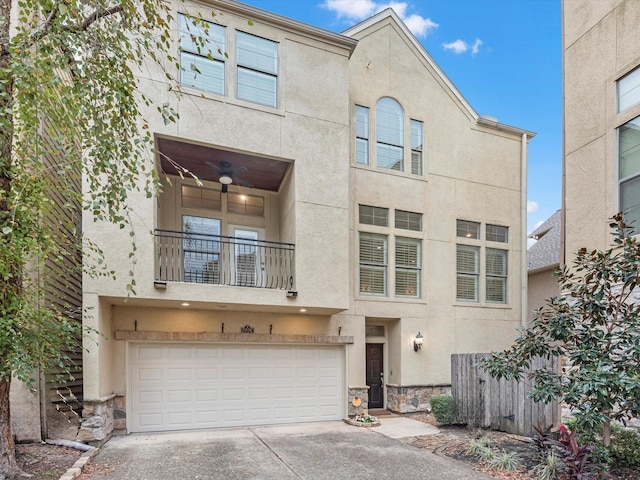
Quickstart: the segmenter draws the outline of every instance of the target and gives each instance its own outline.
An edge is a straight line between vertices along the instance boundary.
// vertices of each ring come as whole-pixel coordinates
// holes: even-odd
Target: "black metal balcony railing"
[[[187,232],[156,229],[155,233],[156,255],[156,281],[181,282],[291,290],[294,286],[294,259],[295,248],[294,244],[240,238]]]

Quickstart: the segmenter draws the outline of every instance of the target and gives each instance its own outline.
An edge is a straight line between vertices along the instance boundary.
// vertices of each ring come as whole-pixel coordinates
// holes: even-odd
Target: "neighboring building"
[[[189,42],[187,18],[177,13],[174,38],[181,47],[183,97],[171,95],[160,70],[141,73],[138,83],[151,97],[172,103],[181,116],[175,124],[152,123],[158,156],[150,161],[165,183],[157,200],[133,191],[131,219],[136,233],[136,295],[127,298],[129,233],[113,226],[85,221],[85,233],[102,245],[109,264],[119,269],[118,281],[84,278],[84,306],[92,309],[84,322],[105,335],[87,343],[84,358],[84,420],[79,439],[98,442],[115,431],[140,432],[340,419],[353,412],[351,398],[361,397],[365,408],[384,407],[400,412],[426,409],[430,395],[449,388],[451,353],[484,352],[509,347],[526,313],[526,146],[534,134],[478,115],[390,8],[339,35],[231,1],[211,0],[210,5],[218,14],[207,32],[228,56],[201,57]],[[176,164],[199,176],[203,184],[177,174]],[[179,5],[194,15],[201,11],[201,3]],[[419,332],[423,338],[421,349],[413,345]],[[203,73],[194,78],[192,63]]]
[[[640,68],[640,36],[637,31],[640,18],[640,2],[633,0],[564,0],[562,4],[563,13],[564,89],[564,155],[563,206],[565,218],[565,229],[563,251],[564,263],[570,264],[573,257],[580,248],[604,249],[612,245],[608,220],[618,211],[626,211],[627,222],[633,222],[637,231],[640,226]]]
[[[559,267],[561,243],[562,209],[557,211],[530,234],[528,238],[535,239],[536,243],[527,250],[528,274],[528,320],[532,319],[535,310],[546,305],[549,298],[560,295],[558,279],[554,274]]]

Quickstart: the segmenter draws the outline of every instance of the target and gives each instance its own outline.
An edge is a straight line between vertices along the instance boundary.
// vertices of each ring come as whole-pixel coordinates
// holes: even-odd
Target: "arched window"
[[[400,171],[404,171],[403,163],[404,153],[404,113],[400,104],[394,99],[387,97],[383,97],[377,102],[376,109],[376,167]]]

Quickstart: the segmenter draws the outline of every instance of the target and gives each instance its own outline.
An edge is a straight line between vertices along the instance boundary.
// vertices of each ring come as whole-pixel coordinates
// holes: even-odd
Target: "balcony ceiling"
[[[229,164],[228,170],[235,171],[242,169],[235,176],[242,181],[257,189],[278,192],[283,181],[290,163],[243,153],[229,151],[180,141],[166,138],[157,138],[157,145],[162,171],[169,175],[179,175],[170,159],[176,164],[192,173],[200,179],[217,182],[223,169],[221,162],[225,162]],[[217,165],[219,169],[213,167],[207,162]],[[242,167],[246,168],[245,172]]]

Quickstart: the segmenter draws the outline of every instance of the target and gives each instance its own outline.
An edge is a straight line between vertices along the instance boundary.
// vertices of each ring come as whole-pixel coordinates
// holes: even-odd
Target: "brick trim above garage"
[[[204,342],[217,343],[263,343],[288,344],[344,345],[354,343],[354,336],[304,335],[260,334],[234,333],[194,332],[137,331],[127,330],[119,330],[114,332],[114,340],[137,341]]]

